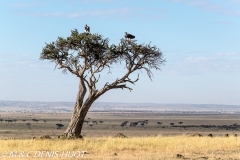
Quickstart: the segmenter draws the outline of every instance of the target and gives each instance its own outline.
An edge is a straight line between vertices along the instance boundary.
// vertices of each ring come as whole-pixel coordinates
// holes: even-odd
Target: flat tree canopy
[[[94,101],[106,92],[112,89],[125,88],[131,90],[133,89],[128,86],[129,83],[134,84],[139,80],[139,76],[134,80],[129,78],[130,74],[138,70],[145,70],[149,78],[152,79],[152,69],[160,70],[161,65],[163,65],[165,61],[161,51],[156,46],[152,46],[149,44],[137,44],[137,40],[131,40],[123,38],[120,41],[118,45],[110,44],[108,39],[99,34],[85,33],[79,33],[77,29],[71,31],[71,35],[68,38],[58,37],[55,42],[47,43],[43,49],[40,56],[40,60],[49,60],[55,63],[55,68],[62,69],[63,73],[69,72],[75,75],[79,78],[79,88],[73,114],[68,127],[64,134],[67,138],[76,137],[81,137],[81,132],[85,116]],[[111,71],[111,67],[116,64],[124,64],[127,71],[120,77],[116,77],[116,80],[112,82],[106,82],[103,88],[96,89],[96,85],[100,78],[100,74],[105,70]]]

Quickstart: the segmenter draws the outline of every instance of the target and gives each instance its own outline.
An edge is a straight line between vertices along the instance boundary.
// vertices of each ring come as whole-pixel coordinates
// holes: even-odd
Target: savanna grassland
[[[240,142],[239,138],[231,136],[229,137],[202,137],[180,136],[158,136],[156,137],[143,137],[121,138],[103,137],[105,138],[85,138],[82,140],[60,140],[56,139],[50,140],[1,140],[0,153],[4,153],[6,157],[0,159],[12,159],[16,160],[21,159],[35,159],[33,158],[42,159],[88,159],[133,159],[150,160],[165,159],[240,159]],[[12,151],[18,152],[13,156]],[[83,156],[82,151],[87,151]],[[19,153],[24,151],[25,155]],[[66,151],[70,151],[69,155]],[[53,154],[53,152],[57,152],[57,154]]]
[[[121,112],[117,113],[105,112],[89,112],[86,117],[82,133],[83,136],[88,137],[104,137],[113,136],[120,132],[130,137],[142,137],[164,135],[162,136],[177,135],[190,135],[196,132],[205,135],[210,134],[221,136],[227,134],[232,135],[238,133],[240,129],[239,125],[233,128],[232,124],[240,124],[239,114],[195,114],[187,113],[189,114],[175,113],[143,113]],[[0,122],[0,138],[6,139],[11,138],[28,138],[37,137],[43,135],[49,135],[55,138],[62,134],[67,127],[72,113],[1,113],[0,119],[4,120]],[[134,128],[129,125],[133,122],[139,122]],[[125,126],[120,126],[124,121],[128,121]],[[148,122],[141,125],[141,121],[149,120]],[[58,128],[56,124],[61,124],[65,126]],[[17,120],[10,122],[5,120]],[[30,123],[30,126],[25,124]],[[169,124],[174,122],[174,125]],[[158,122],[162,122],[159,125]],[[179,122],[183,122],[180,125]]]
[[[86,121],[84,125],[82,134],[85,138],[82,140],[61,140],[56,138],[63,133],[69,122],[71,114],[69,113],[1,113],[2,124],[0,121],[0,153],[6,153],[6,157],[0,159],[31,159],[35,158],[40,159],[240,159],[240,140],[238,136],[240,123],[238,114],[209,114],[177,113],[125,112],[90,112],[86,117]],[[53,139],[45,139],[41,140],[37,138],[43,135],[48,135]],[[127,136],[127,138],[117,138],[114,136],[121,133]],[[131,122],[138,122],[137,126],[131,126]],[[25,153],[24,157],[19,156],[21,151]],[[58,128],[56,124],[62,124],[63,127]],[[126,125],[120,125],[128,120]],[[87,151],[82,157],[82,151]],[[4,120],[17,120],[11,122]],[[142,125],[142,121],[148,121]],[[73,152],[77,155],[72,157]],[[25,155],[29,153],[30,158]],[[212,137],[207,136],[212,133]],[[197,136],[191,136],[196,133]],[[10,155],[16,157],[8,157]],[[15,155],[12,155],[14,150]],[[227,133],[229,136],[225,136]],[[30,123],[30,125],[25,124]]]

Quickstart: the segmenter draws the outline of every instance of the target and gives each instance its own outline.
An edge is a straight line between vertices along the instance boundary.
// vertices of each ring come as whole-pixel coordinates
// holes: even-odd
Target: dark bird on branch
[[[129,39],[128,40],[136,38],[135,37],[135,36],[131,34],[128,34],[126,31],[125,33],[125,38]]]
[[[90,30],[90,28],[86,23],[85,28],[85,32],[88,32],[89,34]]]

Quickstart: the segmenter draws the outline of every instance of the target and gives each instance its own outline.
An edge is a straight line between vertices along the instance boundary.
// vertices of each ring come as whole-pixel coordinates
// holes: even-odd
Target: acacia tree
[[[81,132],[86,114],[94,101],[108,91],[114,89],[124,89],[133,90],[127,84],[134,84],[139,80],[139,76],[134,80],[130,79],[129,76],[136,71],[141,70],[145,70],[149,78],[151,79],[153,75],[151,71],[153,69],[160,70],[160,67],[165,61],[162,54],[158,48],[149,44],[137,44],[136,40],[132,41],[122,38],[118,45],[109,45],[109,38],[103,38],[103,36],[99,34],[83,33],[79,33],[77,29],[71,31],[71,35],[66,38],[58,37],[55,42],[47,43],[45,47],[42,50],[40,57],[41,60],[49,60],[55,63],[55,68],[62,69],[63,73],[69,72],[75,75],[79,78],[79,83],[77,96],[71,120],[63,136],[67,138],[75,137],[77,138],[81,138]],[[100,78],[100,73],[106,70],[111,73],[111,65],[125,64],[127,71],[119,78],[112,82],[106,82],[102,88],[97,89],[96,85]]]
[[[183,122],[178,122],[180,125],[181,126]]]

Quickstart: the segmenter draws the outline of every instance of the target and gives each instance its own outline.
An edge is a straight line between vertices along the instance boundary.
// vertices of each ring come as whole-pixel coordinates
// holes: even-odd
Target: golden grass
[[[141,160],[162,159],[179,159],[176,154],[182,154],[185,158],[194,159],[219,159],[217,158],[226,159],[240,159],[240,139],[236,137],[230,136],[229,138],[221,137],[216,137],[212,138],[208,137],[192,137],[182,135],[184,136],[175,136],[165,137],[161,136],[153,137],[144,137],[122,138],[113,138],[109,137],[103,138],[84,138],[84,140],[60,140],[56,139],[50,140],[0,140],[0,154],[5,151],[9,154],[13,151],[18,151],[17,156],[15,157],[0,157],[0,159],[10,159],[14,160],[23,159],[34,159],[34,153],[37,151],[42,151],[55,152],[58,151],[58,156],[52,156],[52,158],[44,157],[46,156],[46,152],[43,153],[43,158],[39,158],[39,154],[37,154],[38,160],[43,159],[90,159],[137,159]],[[90,154],[85,154],[83,158],[77,155],[77,158],[70,158],[65,156],[61,156],[62,152],[66,153],[68,151],[74,151],[75,154],[78,151],[86,151]],[[18,157],[21,150],[25,152],[24,158]],[[26,155],[29,151],[34,151],[29,154],[31,158],[27,158]],[[118,155],[113,155],[116,153]]]

